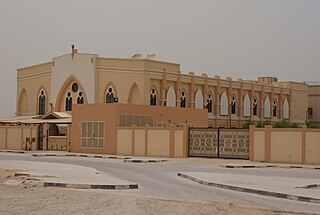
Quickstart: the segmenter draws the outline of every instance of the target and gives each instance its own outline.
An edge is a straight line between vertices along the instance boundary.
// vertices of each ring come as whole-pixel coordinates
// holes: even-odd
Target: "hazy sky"
[[[198,76],[205,72],[210,76],[219,75],[223,78],[230,76],[234,79],[240,78],[247,79],[255,79],[259,76],[276,76],[281,81],[293,80],[298,81],[320,80],[320,0],[178,0],[137,0],[133,1],[115,0],[56,0],[52,1],[40,0],[19,1],[15,0],[0,0],[0,57],[1,61],[0,96],[0,117],[14,115],[16,104],[16,69],[31,65],[50,61],[52,57],[62,55],[70,52],[70,45],[74,43],[80,52],[97,54],[104,57],[129,57],[137,52],[145,56],[149,53],[155,53],[158,59],[181,64],[182,73],[195,72]]]

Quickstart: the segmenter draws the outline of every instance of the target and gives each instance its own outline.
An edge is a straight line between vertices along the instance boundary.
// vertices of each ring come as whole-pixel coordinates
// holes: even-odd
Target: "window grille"
[[[105,124],[104,122],[94,121],[83,121],[81,124],[81,147],[88,148],[92,148],[103,149],[104,147],[104,141],[105,135],[104,133],[105,129]]]

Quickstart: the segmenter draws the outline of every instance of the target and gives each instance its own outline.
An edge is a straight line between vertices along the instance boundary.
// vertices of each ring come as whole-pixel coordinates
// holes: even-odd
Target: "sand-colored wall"
[[[117,129],[117,154],[130,155],[132,155],[132,133],[130,129]]]
[[[139,156],[143,156],[145,155],[146,147],[146,134],[145,129],[135,129],[134,136],[134,155]]]
[[[276,162],[278,162],[299,163],[301,160],[301,148],[302,132],[298,131],[272,131],[271,134],[271,161]]]
[[[184,139],[185,134],[183,130],[175,130],[174,139],[175,137],[174,142],[174,156],[177,157],[183,157],[185,156],[184,153],[186,146],[186,141]]]
[[[263,131],[256,131],[254,135],[253,140],[255,144],[254,145],[254,152],[253,150],[255,161],[264,161],[265,157],[265,132]]]
[[[293,163],[314,164],[320,164],[320,129],[307,129],[306,127],[298,128],[272,128],[272,126],[266,126],[266,128],[257,128],[254,126],[250,126],[250,160],[256,161],[275,162]]]
[[[0,149],[19,150],[24,150],[26,149],[27,137],[29,140],[28,146],[29,146],[31,150],[36,150],[37,137],[37,127],[35,126],[0,126]],[[32,143],[32,137],[34,141]]]
[[[187,130],[183,128],[157,128],[145,127],[141,128],[133,127],[129,128],[119,127],[117,129],[117,154],[122,155],[150,156],[157,157],[186,157],[186,153],[183,152],[186,147],[187,142],[185,141],[184,137],[187,132]]]
[[[51,70],[39,72],[40,73],[30,76],[25,76],[19,73],[24,73],[24,69],[20,69],[22,70],[18,70],[17,85],[17,95],[16,100],[17,104],[16,115],[33,115],[37,114],[38,110],[38,97],[41,89],[44,89],[46,97],[46,111],[49,111],[49,106],[51,82]],[[27,101],[23,101],[23,92],[25,92]],[[42,69],[48,69],[46,66]]]
[[[7,137],[6,132],[6,128],[4,127],[0,127],[0,149],[6,149],[6,135]]]
[[[107,104],[95,104],[73,105],[71,130],[70,135],[71,144],[70,149],[73,152],[112,154],[127,154],[144,155],[143,150],[153,155],[157,153],[161,156],[172,156],[167,152],[174,149],[168,149],[168,142],[160,144],[164,147],[157,150],[158,143],[150,142],[150,140],[156,139],[156,141],[163,139],[161,130],[155,133],[151,132],[153,128],[157,127],[158,123],[162,122],[169,128],[182,125],[185,126],[187,120],[188,125],[192,124],[197,127],[207,127],[207,114],[206,110],[200,109],[182,109],[164,107],[158,106],[152,107],[144,105],[131,105],[115,103]],[[81,121],[100,121],[105,122],[105,135],[104,148],[87,148],[81,147]],[[120,115],[147,115],[153,117],[153,125],[150,125],[151,138],[148,133],[143,136],[141,129],[136,135],[127,135],[122,133],[127,131],[125,130],[117,130],[120,120]],[[169,136],[169,142],[174,142],[174,138],[171,133]],[[132,146],[133,139],[138,141],[137,145]],[[181,145],[179,148],[179,153],[181,156]],[[146,142],[151,145],[147,148]],[[177,141],[179,141],[183,138],[178,138]],[[130,124],[128,128],[132,127]]]
[[[169,157],[170,153],[170,131],[166,130],[149,130],[148,133],[148,155],[153,156],[160,156]]]
[[[66,151],[67,149],[67,136],[49,136],[48,139],[48,150],[57,150]]]
[[[305,151],[306,155],[305,160],[306,158],[306,163],[315,163],[320,164],[320,133],[318,128],[318,131],[312,131],[306,132],[306,138]]]

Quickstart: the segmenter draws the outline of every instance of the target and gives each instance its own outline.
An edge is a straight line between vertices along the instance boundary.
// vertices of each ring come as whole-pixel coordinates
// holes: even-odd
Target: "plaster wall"
[[[301,132],[292,132],[280,131],[273,131],[271,134],[271,161],[278,162],[290,162],[297,163],[301,161],[301,142],[302,136]]]
[[[135,137],[134,142],[135,140],[134,151],[134,155],[139,156],[145,156],[146,144],[146,137],[145,130],[143,129],[135,129]]]
[[[312,163],[319,164],[320,162],[320,131],[313,131],[315,132],[309,131],[311,132],[306,132],[306,147],[305,151],[306,155],[305,158],[307,163]]]
[[[122,155],[131,155],[133,154],[132,147],[132,134],[131,129],[119,129],[118,127],[117,132],[117,154]]]
[[[166,130],[148,130],[148,155],[151,156],[158,156],[169,157],[170,155],[170,131]]]
[[[66,81],[70,80],[70,77],[74,77],[82,86],[87,97],[88,102],[92,103],[96,102],[95,96],[96,92],[96,86],[95,82],[96,76],[96,55],[92,54],[81,54],[75,53],[72,58],[72,54],[69,54],[53,58],[52,74],[51,83],[51,93],[50,102],[58,106],[59,99],[58,96],[60,91],[64,91],[63,86]],[[66,95],[60,95],[64,98]]]
[[[265,159],[265,132],[263,131],[256,131],[254,134],[254,140],[253,140],[255,144],[254,145],[254,160],[257,161],[264,161]]]

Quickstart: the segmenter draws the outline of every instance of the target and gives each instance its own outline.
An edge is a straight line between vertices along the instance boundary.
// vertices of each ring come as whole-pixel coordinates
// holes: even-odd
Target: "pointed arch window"
[[[186,108],[186,94],[183,90],[181,93],[180,102],[180,107],[185,108]]]
[[[72,111],[72,97],[71,92],[68,92],[67,95],[65,103],[65,111]]]
[[[258,101],[256,96],[253,101],[253,116],[257,116],[258,114]]]
[[[232,96],[231,105],[231,114],[236,114],[236,97],[234,96]]]
[[[77,100],[77,104],[84,104],[84,99],[83,94],[80,90]]]
[[[106,103],[114,103],[115,101],[115,94],[113,89],[110,85],[107,89],[106,98]]]
[[[156,106],[157,100],[157,96],[156,91],[153,87],[151,90],[150,97],[150,105],[152,106]]]
[[[210,93],[208,94],[207,105],[208,113],[212,113],[212,95]]]
[[[273,102],[273,108],[272,106],[273,110],[273,117],[277,117],[277,102],[275,98]]]
[[[45,113],[46,98],[44,90],[41,90],[38,100],[38,106],[39,104],[38,110],[38,114],[40,115],[44,115]]]

